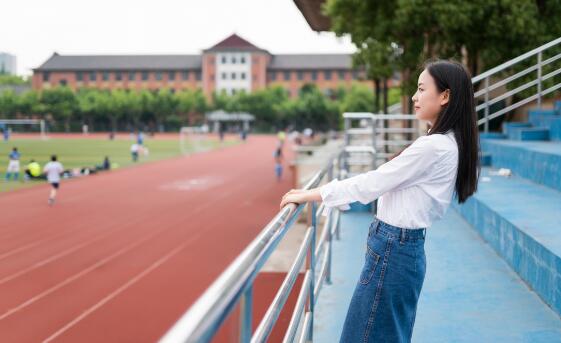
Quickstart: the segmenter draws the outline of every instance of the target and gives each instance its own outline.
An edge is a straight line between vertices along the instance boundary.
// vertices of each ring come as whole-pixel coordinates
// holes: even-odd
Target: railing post
[[[371,121],[372,123],[372,147],[374,152],[372,156],[373,161],[372,162],[372,167],[374,170],[377,166],[376,145],[376,131],[377,121],[375,117],[372,117]]]
[[[251,339],[252,329],[252,311],[253,285],[250,285],[244,292],[240,301],[240,343],[249,343]]]
[[[540,51],[537,56],[537,104],[538,108],[541,108],[542,99],[542,52]]]
[[[351,139],[349,131],[352,127],[352,125],[351,118],[345,118],[345,132],[344,145],[345,147],[350,145],[350,143]],[[349,167],[347,161],[348,155],[346,152],[343,152],[343,168],[347,171]]]
[[[485,80],[485,108],[484,117],[485,115],[484,132],[486,132],[486,134],[489,130],[489,118],[488,120],[489,112],[489,77],[486,77]]]
[[[332,251],[332,232],[333,222],[332,220],[334,216],[333,215],[333,211],[330,211],[329,216],[326,221],[330,224],[324,229],[328,230],[327,236],[328,244],[327,254],[326,259],[327,257],[326,276],[326,282],[327,284],[331,284],[331,273]]]
[[[317,222],[316,217],[317,205],[315,201],[310,203],[311,223],[311,242],[310,247],[308,253],[307,262],[307,266],[310,271],[310,277],[311,275],[310,284],[309,297],[308,310],[311,314],[311,327],[308,338],[309,341],[313,341],[313,329],[314,307],[315,300],[314,296],[315,284],[315,256],[316,244]]]
[[[372,159],[372,170],[374,170],[377,168],[377,164],[376,133],[376,128],[378,123],[376,118],[374,116],[372,119],[372,144],[373,150]],[[372,215],[376,215],[377,201],[376,199],[372,205],[371,209]],[[385,139],[384,135],[382,139]],[[388,150],[384,150],[385,152]]]

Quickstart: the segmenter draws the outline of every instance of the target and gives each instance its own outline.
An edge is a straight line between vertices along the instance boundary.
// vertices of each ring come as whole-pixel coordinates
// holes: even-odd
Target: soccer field
[[[81,167],[93,167],[102,163],[104,157],[108,156],[112,165],[117,164],[119,169],[133,164],[131,159],[130,148],[133,141],[123,137],[110,141],[105,135],[98,138],[68,138],[52,137],[46,140],[35,138],[16,138],[6,142],[0,142],[0,192],[4,192],[34,185],[45,182],[43,181],[23,182],[23,171],[31,159],[36,160],[42,167],[49,161],[52,154],[56,154],[65,169]],[[146,137],[144,144],[149,150],[149,156],[141,155],[137,164],[178,156],[182,154],[180,147],[179,138],[168,137],[154,138]],[[19,182],[5,182],[5,174],[8,164],[8,156],[13,147],[17,147],[21,155],[20,161],[21,165]],[[214,149],[223,146],[229,146],[237,143],[237,140],[225,140],[222,144],[214,137],[199,142],[195,145],[188,142],[184,145],[186,154],[202,150]]]

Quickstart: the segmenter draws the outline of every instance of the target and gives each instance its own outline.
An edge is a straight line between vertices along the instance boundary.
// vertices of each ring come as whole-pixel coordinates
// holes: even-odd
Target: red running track
[[[277,211],[280,198],[291,186],[291,172],[285,168],[284,180],[279,183],[275,181],[272,155],[276,142],[273,136],[250,136],[247,143],[206,153],[146,164],[62,183],[57,202],[52,208],[47,205],[48,186],[46,185],[0,195],[0,342],[153,342],[160,337],[258,233]],[[266,293],[272,298],[271,285],[281,281],[268,282]],[[258,305],[260,313],[265,309],[263,305]]]

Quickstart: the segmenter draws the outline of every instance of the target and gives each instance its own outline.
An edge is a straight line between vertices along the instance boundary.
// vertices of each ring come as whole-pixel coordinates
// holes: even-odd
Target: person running
[[[21,155],[18,151],[17,147],[14,147],[9,155],[9,162],[6,174],[6,181],[10,181],[11,176],[13,173],[14,177],[15,182],[19,179],[20,163],[20,159]]]
[[[51,161],[46,164],[43,171],[46,174],[47,180],[52,187],[50,193],[48,201],[48,205],[53,205],[60,185],[60,176],[64,171],[63,165],[57,161],[57,155],[51,155]]]
[[[473,88],[469,72],[459,63],[448,61],[434,61],[427,63],[418,80],[418,88],[413,98],[416,119],[426,121],[431,125],[428,133],[420,137],[398,155],[375,170],[342,180],[335,179],[326,185],[309,190],[290,190],[281,200],[281,208],[290,203],[298,204],[310,201],[322,201],[328,210],[332,208],[348,209],[350,203],[358,201],[366,205],[377,199],[377,212],[370,226],[366,244],[365,263],[356,284],[343,327],[340,342],[411,342],[418,302],[426,271],[426,259],[424,246],[427,229],[436,220],[442,218],[454,197],[462,204],[477,190],[480,167],[478,155],[479,143]]]

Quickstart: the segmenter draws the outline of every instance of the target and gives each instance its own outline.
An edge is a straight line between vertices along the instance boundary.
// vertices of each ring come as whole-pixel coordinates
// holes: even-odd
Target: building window
[[[222,56],[221,60],[222,62],[222,64],[226,64],[227,63],[227,59],[226,56]]]
[[[188,71],[182,71],[182,78],[184,81],[188,80],[189,76],[189,75]]]
[[[90,72],[89,75],[89,81],[96,81],[96,72]]]
[[[271,81],[275,81],[276,79],[276,73],[274,72],[269,72],[269,78]]]
[[[316,81],[317,79],[317,71],[313,71],[312,70],[311,75],[312,80]]]
[[[67,80],[66,79],[62,79],[59,81],[59,85],[64,86],[68,85],[67,84]]]
[[[304,73],[303,71],[299,71],[298,70],[297,75],[298,80],[302,81],[304,78]]]
[[[142,74],[142,81],[147,81],[148,79],[148,73],[147,71],[143,71]]]
[[[199,71],[197,71],[195,75],[196,75],[196,80],[199,81],[201,80],[201,72]],[[211,77],[214,78],[214,75]]]
[[[76,72],[76,77],[77,81],[81,82],[82,80],[83,82],[83,73],[81,72]]]
[[[339,70],[338,75],[339,80],[344,80],[345,78],[345,73],[344,71],[340,71]]]
[[[161,71],[157,71],[159,72],[156,72],[156,79],[157,81],[161,81],[163,77],[163,73]]]
[[[103,82],[104,81],[108,81],[109,79],[109,72],[105,71],[104,71],[102,75]]]
[[[246,76],[245,72],[243,72],[240,74],[240,78],[243,80],[245,80]]]
[[[332,76],[332,72],[328,70],[324,71],[324,79],[327,80],[331,80]]]
[[[231,89],[231,94],[234,95],[236,94],[236,89]]]
[[[232,72],[231,75],[231,79],[234,80],[236,79],[236,73]]]
[[[290,80],[290,73],[289,71],[285,71],[284,74],[284,80],[286,81]]]
[[[118,81],[122,81],[122,72],[116,72],[115,75],[116,80]]]
[[[43,81],[45,82],[49,82],[49,76],[50,76],[48,72],[44,72],[43,75]]]
[[[352,73],[352,76],[353,80],[357,80],[359,76],[359,75],[358,71],[354,70]]]
[[[221,75],[222,80],[226,80],[227,78],[227,74],[223,72]]]
[[[135,72],[130,72],[129,71],[128,76],[129,81],[134,81],[135,79]]]
[[[240,60],[241,65],[242,64],[245,64],[246,62],[245,57],[242,56]]]
[[[172,81],[175,80],[176,74],[174,71],[170,71],[168,75],[168,80]]]
[[[236,64],[237,62],[236,58],[234,55],[231,60],[232,65],[233,64]]]

